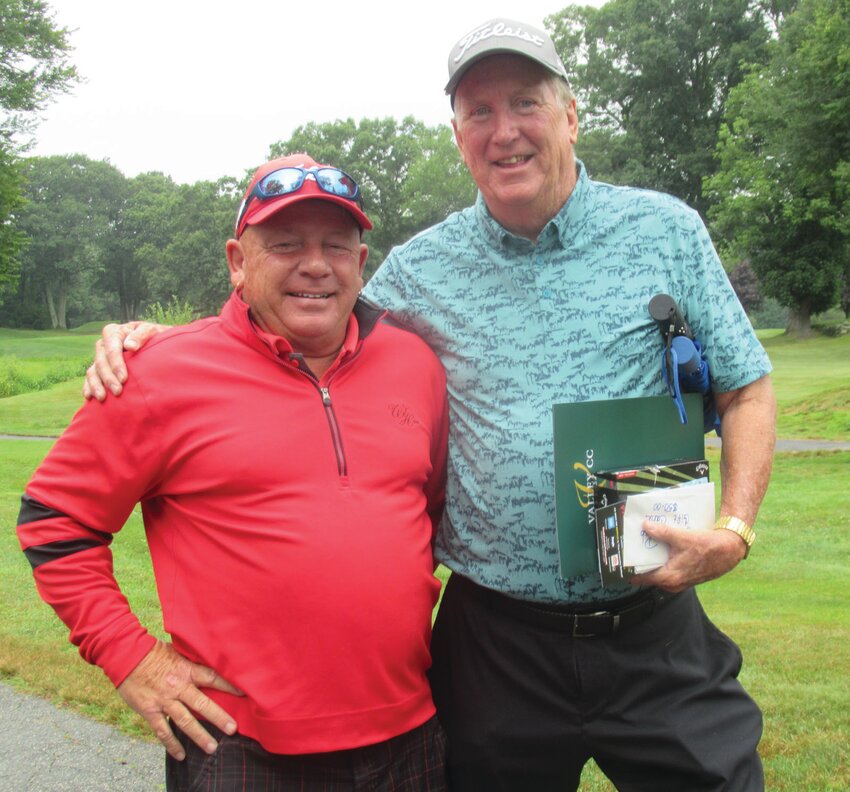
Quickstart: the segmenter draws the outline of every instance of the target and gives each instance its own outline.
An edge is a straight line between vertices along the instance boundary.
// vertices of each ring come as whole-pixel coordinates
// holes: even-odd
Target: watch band
[[[717,520],[714,525],[714,529],[722,529],[731,531],[741,537],[747,546],[744,558],[747,558],[750,550],[756,538],[756,535],[752,527],[742,520],[734,516],[724,515]]]

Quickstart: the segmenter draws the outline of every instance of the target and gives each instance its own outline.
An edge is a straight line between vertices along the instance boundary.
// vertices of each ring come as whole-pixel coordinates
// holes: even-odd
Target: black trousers
[[[526,620],[515,608],[504,609],[475,595],[475,585],[453,575],[445,592],[433,634],[431,683],[438,713],[448,737],[448,787],[455,792],[539,792],[576,790],[583,766],[591,756],[619,790],[654,792],[690,792],[763,790],[763,771],[756,749],[763,730],[761,712],[736,679],[743,661],[738,647],[708,620],[693,590],[669,598],[646,620],[606,637],[573,637],[558,618],[549,623],[543,611]]]

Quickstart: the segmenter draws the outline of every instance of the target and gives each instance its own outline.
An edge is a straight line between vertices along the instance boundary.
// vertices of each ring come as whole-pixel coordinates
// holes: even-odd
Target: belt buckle
[[[588,638],[597,637],[602,634],[615,634],[619,628],[620,616],[618,613],[613,613],[610,611],[603,610],[594,612],[582,614],[575,614],[573,618],[573,623],[572,638]],[[594,617],[609,617],[611,620],[610,629],[607,633],[591,632],[578,632],[579,628],[580,620]]]

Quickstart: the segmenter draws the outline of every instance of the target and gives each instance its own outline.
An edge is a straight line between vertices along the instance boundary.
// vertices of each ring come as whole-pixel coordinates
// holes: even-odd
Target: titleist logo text
[[[502,23],[498,23],[492,26],[485,25],[472,31],[458,42],[459,51],[454,59],[455,63],[462,59],[468,50],[481,42],[494,36],[515,37],[540,46],[544,46],[544,40],[539,36],[530,33],[519,27],[513,28]]]

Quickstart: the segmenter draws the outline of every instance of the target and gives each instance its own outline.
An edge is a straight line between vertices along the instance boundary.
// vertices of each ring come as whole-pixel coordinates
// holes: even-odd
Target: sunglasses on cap
[[[252,200],[267,200],[296,192],[301,189],[308,177],[314,180],[320,189],[327,193],[352,201],[362,210],[363,205],[359,187],[353,178],[341,170],[331,167],[315,167],[305,168],[294,166],[287,166],[271,172],[258,181],[244,200],[237,219],[236,226],[238,230]]]

